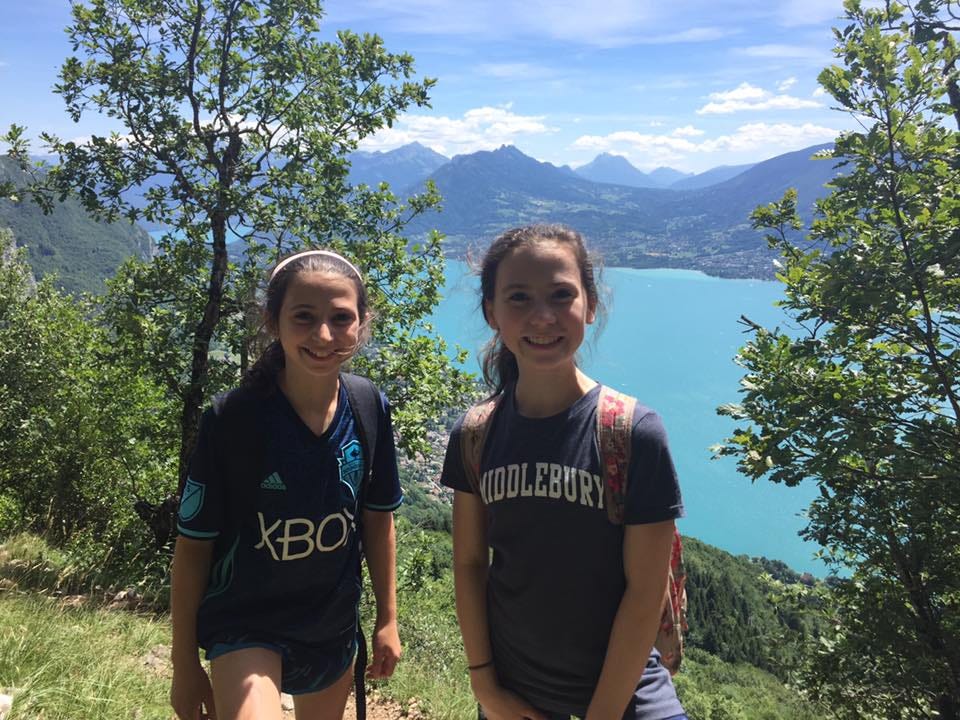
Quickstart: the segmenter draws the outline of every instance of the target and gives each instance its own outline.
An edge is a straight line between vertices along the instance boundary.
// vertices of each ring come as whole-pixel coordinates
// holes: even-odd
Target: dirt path
[[[425,720],[423,716],[413,707],[405,714],[400,705],[368,693],[366,705],[366,714],[367,720]],[[294,720],[293,704],[291,696],[284,695],[282,699],[284,720]],[[356,716],[356,709],[352,692],[343,715],[344,720],[354,720]]]

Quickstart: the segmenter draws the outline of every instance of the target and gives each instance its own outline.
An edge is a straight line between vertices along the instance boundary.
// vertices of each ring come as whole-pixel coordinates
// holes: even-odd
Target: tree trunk
[[[209,347],[221,313],[227,264],[226,235],[226,218],[221,211],[211,216],[211,225],[213,244],[213,259],[207,297],[202,317],[194,332],[193,353],[189,383],[183,398],[183,405],[181,417],[181,447],[179,460],[177,498],[181,495],[187,476],[191,456],[195,447],[201,409],[209,364]]]
[[[221,313],[227,265],[226,234],[226,217],[221,211],[211,215],[211,225],[213,244],[213,259],[207,297],[201,321],[195,329],[190,377],[183,399],[181,418],[181,444],[178,467],[178,483],[176,491],[156,506],[140,499],[135,505],[136,512],[152,530],[157,548],[169,547],[176,534],[176,517],[182,492],[188,475],[189,465],[196,443],[209,363],[209,347]]]

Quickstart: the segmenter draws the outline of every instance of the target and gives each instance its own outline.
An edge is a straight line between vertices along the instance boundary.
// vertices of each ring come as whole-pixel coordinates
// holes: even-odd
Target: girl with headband
[[[280,692],[293,694],[297,718],[342,718],[352,679],[359,634],[357,618],[361,584],[361,543],[378,603],[368,678],[389,678],[400,655],[395,596],[395,535],[392,512],[402,503],[388,401],[368,380],[342,373],[341,366],[357,351],[368,334],[370,322],[367,293],[359,270],[344,258],[328,250],[310,250],[287,257],[272,270],[266,292],[264,319],[272,340],[238,388],[221,397],[204,414],[180,506],[172,576],[173,666],[171,703],[180,720],[281,719]],[[209,678],[201,664],[197,648],[204,648],[211,670]]]

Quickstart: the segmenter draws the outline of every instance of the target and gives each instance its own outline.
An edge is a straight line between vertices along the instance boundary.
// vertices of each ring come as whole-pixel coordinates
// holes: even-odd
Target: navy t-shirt
[[[236,502],[237,482],[249,482],[249,478],[226,477],[214,438],[218,417],[211,411],[205,412],[181,501],[178,529],[183,536],[216,541],[208,588],[197,615],[198,644],[208,650],[215,643],[235,640],[288,641],[315,646],[346,640],[354,630],[360,592],[360,539],[357,528],[363,508],[390,512],[402,503],[388,403],[384,397],[370,481],[360,493],[364,466],[363,450],[347,394],[341,382],[336,413],[328,429],[319,437],[302,421],[279,388],[262,398],[257,426],[265,429],[263,467],[250,501]],[[232,512],[243,516],[232,518],[225,515]]]
[[[513,388],[508,387],[493,420],[481,461],[480,491],[488,516],[488,540],[493,552],[487,587],[487,606],[490,638],[499,682],[544,711],[584,716],[599,678],[613,621],[625,589],[623,566],[623,526],[612,524],[607,517],[596,432],[597,386],[560,414],[545,418],[526,418],[516,411]],[[638,403],[633,420],[631,453],[624,518],[626,524],[654,523],[682,517],[683,505],[662,422],[654,412]],[[653,651],[636,693],[637,718],[662,719],[683,713],[667,671],[659,662],[659,653]],[[472,492],[463,470],[460,446],[461,419],[453,429],[445,458],[442,483],[459,491]]]

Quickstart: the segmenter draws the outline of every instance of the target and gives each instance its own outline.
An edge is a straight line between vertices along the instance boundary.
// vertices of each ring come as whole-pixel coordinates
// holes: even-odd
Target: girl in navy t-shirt
[[[539,225],[509,230],[496,239],[483,258],[481,273],[482,312],[495,335],[484,356],[484,376],[498,401],[484,444],[475,484],[468,481],[461,449],[462,420],[453,428],[441,480],[454,489],[454,562],[457,608],[474,695],[489,720],[552,720],[573,715],[591,720],[661,720],[685,718],[669,675],[653,645],[660,622],[676,518],[683,514],[682,500],[662,424],[656,413],[638,403],[631,422],[631,450],[622,526],[608,521],[595,431],[599,384],[577,368],[576,354],[601,305],[592,263],[579,234],[561,225]]]

